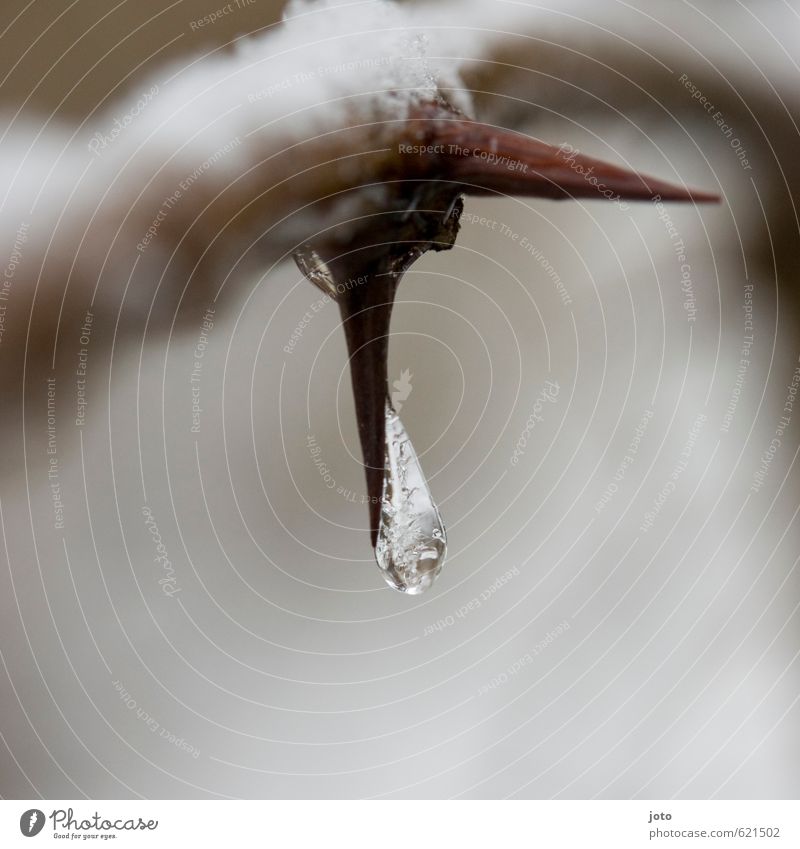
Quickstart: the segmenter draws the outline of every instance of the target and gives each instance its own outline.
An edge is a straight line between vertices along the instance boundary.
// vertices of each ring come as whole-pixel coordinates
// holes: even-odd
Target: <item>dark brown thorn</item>
[[[366,477],[371,539],[372,546],[376,545],[380,518],[385,462],[385,405],[387,400],[389,327],[392,307],[398,283],[398,276],[390,273],[370,275],[366,281],[341,293],[337,297],[346,337],[358,428]]]
[[[713,202],[720,201],[717,195],[679,186],[586,156],[567,144],[557,147],[526,136],[475,122],[460,120],[437,120],[432,135],[427,136],[439,155],[439,177],[459,183],[467,194],[497,193],[558,199],[579,198]]]
[[[349,246],[334,257],[327,256],[330,247],[320,246],[321,255],[310,245],[305,245],[295,258],[302,272],[315,283],[318,276],[326,291],[332,286],[338,304],[347,342],[356,416],[366,478],[372,546],[376,545],[381,513],[386,454],[386,432],[385,411],[388,395],[388,358],[390,319],[397,288],[405,270],[426,250],[445,250],[452,246],[457,234],[461,200],[458,192],[454,187],[435,182],[418,184],[411,193],[405,184],[398,202],[389,210],[368,218],[369,225],[352,235]]]

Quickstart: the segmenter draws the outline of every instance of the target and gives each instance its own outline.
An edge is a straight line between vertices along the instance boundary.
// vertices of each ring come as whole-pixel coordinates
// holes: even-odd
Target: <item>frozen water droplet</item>
[[[386,407],[386,451],[382,506],[375,555],[386,581],[393,589],[413,595],[420,594],[428,589],[441,571],[446,551],[446,534],[438,509],[433,500],[414,448],[398,415],[387,400]]]
[[[334,298],[337,294],[337,289],[333,274],[326,263],[310,245],[305,245],[294,252],[293,256],[298,267],[308,280],[314,284],[326,294]]]

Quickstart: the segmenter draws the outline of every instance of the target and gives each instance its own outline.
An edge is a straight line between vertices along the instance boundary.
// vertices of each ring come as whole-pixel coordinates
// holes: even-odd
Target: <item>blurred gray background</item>
[[[400,287],[391,347],[391,380],[411,372],[401,414],[427,471],[449,533],[449,557],[439,581],[428,595],[410,599],[385,588],[369,546],[345,347],[333,303],[317,312],[292,347],[290,334],[320,295],[289,265],[253,282],[247,297],[215,315],[201,363],[199,431],[193,432],[191,376],[201,329],[92,360],[86,427],[58,431],[65,530],[53,529],[43,421],[32,423],[25,473],[2,483],[0,789],[4,797],[688,797],[795,797],[799,791],[798,476],[800,409],[783,410],[800,356],[794,271],[797,223],[768,206],[785,176],[754,127],[766,123],[782,155],[796,147],[796,127],[775,105],[754,60],[752,75],[766,94],[725,101],[749,154],[747,169],[717,125],[686,93],[679,122],[650,112],[640,120],[602,111],[588,120],[568,96],[561,114],[530,108],[533,132],[607,158],[614,151],[645,171],[724,193],[724,204],[699,208],[665,206],[671,224],[649,203],[622,210],[613,205],[470,199],[456,248],[417,262]],[[44,4],[8,0],[2,39],[2,105],[75,122],[123,91],[137,93],[168,59],[228,47],[232,38],[275,23],[282,4],[258,0],[195,32],[189,24],[223,5],[218,1]],[[693,39],[785,65],[787,79],[797,74],[797,4],[705,5],[680,32],[658,34],[695,61]],[[753,314],[751,360],[739,369],[749,303]],[[547,380],[560,385],[556,399],[535,407]],[[155,563],[154,522],[171,564]],[[780,438],[761,480],[762,458]],[[633,24],[653,36],[644,13]]]

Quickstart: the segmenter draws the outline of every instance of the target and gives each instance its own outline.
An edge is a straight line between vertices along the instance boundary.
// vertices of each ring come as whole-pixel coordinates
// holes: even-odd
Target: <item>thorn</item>
[[[352,236],[348,252],[327,263],[308,246],[296,256],[300,269],[314,282],[332,285],[344,325],[367,488],[371,542],[375,548],[380,523],[386,456],[386,407],[389,396],[388,375],[389,326],[394,299],[402,273],[423,252],[451,247],[458,233],[458,222],[451,217],[465,194],[501,193],[556,198],[594,198],[640,200],[717,201],[717,196],[669,184],[583,155],[567,144],[557,147],[517,134],[462,119],[443,119],[440,112],[421,113],[410,120],[407,135],[436,154],[398,161],[395,178],[426,184],[427,189],[418,188],[406,203],[388,211],[386,220]],[[303,258],[309,253],[311,264]]]
[[[570,145],[553,146],[526,136],[475,122],[460,120],[437,120],[431,139],[432,145],[439,145],[444,152],[439,158],[439,177],[459,183],[468,195],[497,193],[558,199],[593,198],[619,200],[647,200],[713,202],[719,201],[718,195],[682,187],[583,155]]]
[[[453,188],[442,193],[442,185],[434,182],[428,194],[418,189],[419,196],[415,201],[416,215],[404,217],[405,207],[387,211],[383,220],[373,219],[368,230],[355,232],[346,250],[330,257],[330,244],[318,250],[308,243],[294,253],[295,260],[303,274],[329,294],[338,303],[347,342],[356,416],[366,478],[372,546],[376,546],[380,521],[386,460],[386,406],[389,398],[388,359],[390,319],[397,288],[406,269],[426,250],[442,250],[452,245],[458,231],[458,220],[440,219],[447,203],[455,210],[460,202],[460,194],[452,201]]]
[[[349,289],[337,297],[347,342],[358,429],[366,477],[372,547],[376,546],[381,510],[385,462],[385,410],[388,388],[388,350],[390,317],[398,282],[397,274],[371,275],[365,283]]]

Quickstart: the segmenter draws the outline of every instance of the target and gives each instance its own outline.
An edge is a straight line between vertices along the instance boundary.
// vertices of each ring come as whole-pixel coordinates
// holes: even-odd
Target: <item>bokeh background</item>
[[[633,52],[645,72],[605,87],[602,103],[573,84],[519,69],[537,60],[537,44],[508,39],[515,66],[487,70],[481,108],[541,137],[723,194],[721,205],[698,207],[539,202],[509,198],[468,200],[456,248],[424,258],[405,276],[393,320],[390,376],[448,530],[449,557],[439,583],[422,598],[405,597],[386,588],[371,555],[344,341],[334,304],[328,303],[290,340],[319,294],[288,264],[253,282],[241,299],[224,302],[208,323],[131,348],[92,351],[86,427],[58,426],[65,528],[55,529],[50,501],[45,410],[28,417],[27,454],[1,483],[0,791],[4,797],[642,797],[795,797],[800,789],[798,549],[800,406],[785,406],[800,377],[794,198],[798,115],[779,95],[798,76],[798,4],[705,2],[666,12],[651,3],[609,4],[610,25],[626,17],[618,61],[628,69]],[[169,60],[188,61],[278,22],[282,4],[256,0],[197,30],[190,23],[221,7],[220,0],[48,3],[6,0],[0,55],[0,98],[5,114],[92,126],[120,94],[144,91]],[[741,142],[739,149],[677,79],[684,72],[704,86]],[[711,48],[740,66],[751,86],[726,85],[703,58]],[[580,27],[554,5],[553,30],[577,28],[590,56],[596,26]],[[192,374],[198,345],[203,345],[199,414],[192,419]],[[655,42],[685,64],[663,67],[639,45]],[[156,562],[155,527],[171,565]]]

